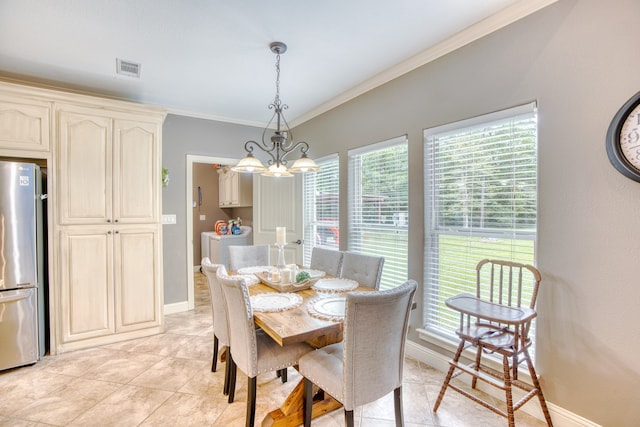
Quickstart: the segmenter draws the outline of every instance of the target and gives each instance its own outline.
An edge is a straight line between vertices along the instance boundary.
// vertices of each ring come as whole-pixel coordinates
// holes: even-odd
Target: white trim
[[[164,305],[164,315],[177,313],[184,312],[189,310],[189,305],[188,301],[183,301],[181,302],[173,303]]]
[[[386,140],[351,149],[347,151],[348,157],[355,156],[365,154],[373,151],[378,150],[397,145],[408,144],[408,134],[404,134],[399,136]]]
[[[363,94],[460,48],[525,17],[536,12],[541,9],[556,2],[558,0],[522,0],[487,18],[471,26],[438,44],[407,60],[382,72],[370,79],[346,91],[302,115],[291,120],[289,125],[293,128],[317,116],[335,108]]]
[[[429,128],[424,130],[423,134],[426,139],[436,134],[440,135],[450,132],[457,131],[461,129],[468,128],[483,124],[490,122],[496,122],[503,119],[511,119],[523,115],[529,115],[536,112],[537,106],[537,102],[534,101],[529,103],[512,107],[462,120]]]
[[[186,238],[187,260],[187,270],[189,273],[187,279],[188,300],[187,301],[187,310],[191,310],[195,308],[195,301],[194,280],[193,273],[191,272],[193,264],[193,207],[191,198],[193,183],[193,163],[218,164],[233,164],[238,163],[239,159],[186,154],[186,165],[185,169],[186,175],[185,207],[186,211]]]
[[[444,373],[449,369],[449,357],[429,349],[414,342],[407,340],[405,350],[405,354],[409,357],[432,367],[442,372],[443,374],[441,379],[444,380]],[[598,424],[584,418],[552,403],[547,400],[546,401],[554,426],[559,427],[603,427]],[[535,397],[521,408],[521,410],[543,422],[544,422],[544,417],[540,408],[538,399]],[[499,399],[504,398],[500,390],[485,384],[481,381],[478,381],[478,388],[490,395]],[[514,389],[514,401],[520,398],[519,390]],[[448,390],[443,402],[446,402],[448,393],[455,393]]]

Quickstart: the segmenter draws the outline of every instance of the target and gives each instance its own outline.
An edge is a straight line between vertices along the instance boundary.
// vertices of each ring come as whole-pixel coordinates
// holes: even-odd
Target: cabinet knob
[[[111,219],[108,219],[106,220],[108,224],[109,223],[111,222]]]
[[[106,233],[109,235],[112,233],[110,230]]]
[[[119,234],[119,231],[117,230],[113,233],[118,234]]]
[[[117,219],[116,218],[114,222],[117,223],[120,221]]]
[[[303,243],[302,240],[299,239],[293,242],[294,243],[300,245]]]

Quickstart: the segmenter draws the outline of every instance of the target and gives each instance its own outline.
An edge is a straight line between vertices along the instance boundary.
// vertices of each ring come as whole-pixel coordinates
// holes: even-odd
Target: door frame
[[[186,154],[186,165],[185,169],[186,175],[185,206],[186,212],[186,237],[187,259],[187,272],[188,310],[193,310],[195,307],[195,292],[194,273],[196,272],[193,257],[193,202],[192,198],[193,184],[193,163],[216,164],[236,164],[241,159],[214,156],[196,155]]]

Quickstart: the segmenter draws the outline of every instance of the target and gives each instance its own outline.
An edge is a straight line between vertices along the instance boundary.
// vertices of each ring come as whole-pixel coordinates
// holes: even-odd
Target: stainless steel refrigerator
[[[36,164],[1,161],[0,166],[0,370],[34,363],[39,360],[44,350],[44,257],[43,210],[42,181],[40,168]]]

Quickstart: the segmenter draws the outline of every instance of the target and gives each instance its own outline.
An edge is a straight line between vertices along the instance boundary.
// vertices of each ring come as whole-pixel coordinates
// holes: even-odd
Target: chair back
[[[207,256],[201,260],[201,266],[207,278],[210,294],[211,303],[213,314],[213,327],[214,333],[223,346],[229,346],[229,338],[226,308],[226,305],[220,284],[217,275],[218,270],[221,269],[226,276],[226,268],[220,264],[213,264]]]
[[[541,279],[541,274],[538,269],[530,265],[503,260],[483,259],[476,266],[476,297],[497,304],[514,307],[524,307],[535,309]],[[519,352],[530,345],[529,332],[533,319],[520,327],[517,337],[522,343]],[[478,319],[477,327],[491,325],[495,328],[503,327],[499,323]],[[501,338],[495,336],[493,340],[485,339],[485,343],[489,344],[493,341],[500,342]]]
[[[498,304],[516,307],[526,307],[534,309],[536,304],[541,277],[540,272],[534,266],[508,261],[501,260],[483,259],[476,266],[476,297]]]
[[[415,280],[409,280],[398,287],[378,292],[351,292],[346,294],[346,313],[344,327],[344,351],[343,355],[344,403],[345,409],[351,410],[357,406],[377,400],[402,385],[405,345],[412,302],[417,286]]]
[[[229,270],[236,271],[241,268],[255,266],[263,266],[270,265],[269,245],[228,245],[229,257]]]
[[[319,247],[313,247],[310,263],[310,268],[313,269],[323,271],[329,275],[336,277],[340,277],[341,269],[342,271],[343,252],[337,250],[327,249]]]
[[[248,288],[244,279],[218,274],[218,279],[220,282],[227,306],[227,312],[229,325],[230,341],[230,346],[234,362],[247,376],[254,377],[258,374],[257,369],[257,361],[258,353],[256,332]]]
[[[340,277],[354,280],[363,285],[378,290],[380,286],[380,282],[384,263],[384,257],[368,255],[350,252],[344,252],[341,272]]]

